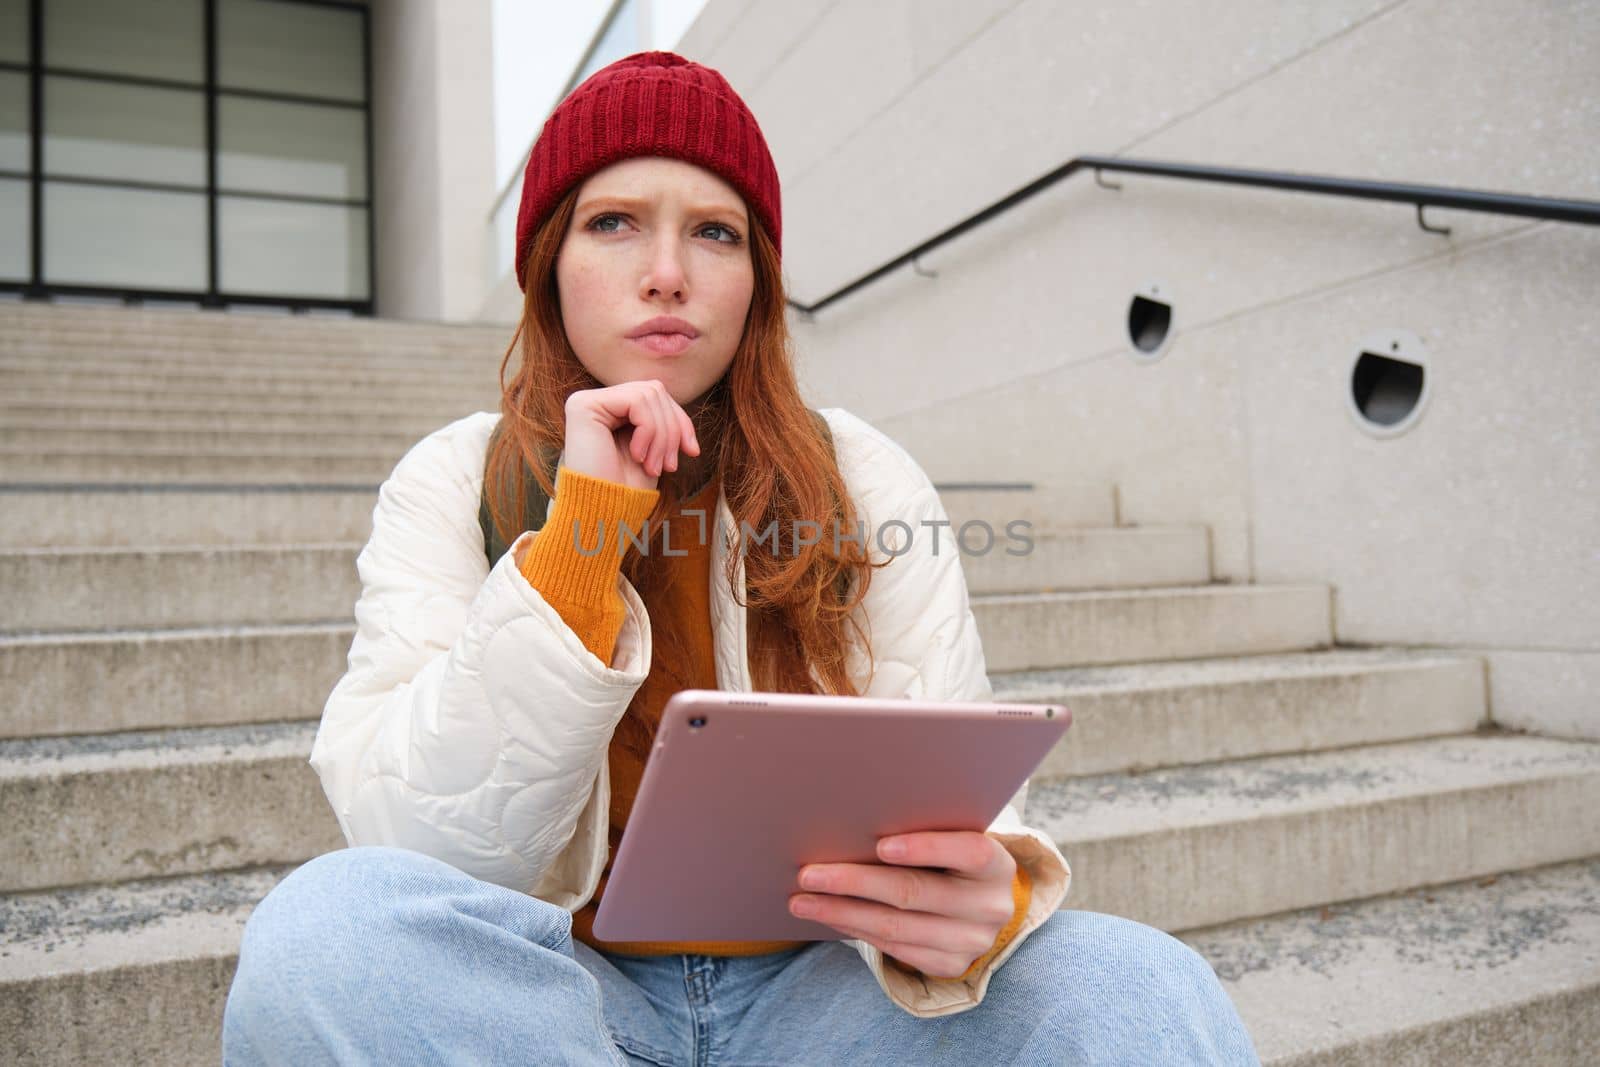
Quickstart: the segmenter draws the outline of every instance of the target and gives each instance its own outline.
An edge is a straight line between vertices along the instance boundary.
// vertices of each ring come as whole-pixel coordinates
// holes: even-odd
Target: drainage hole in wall
[[[1424,367],[1418,364],[1363,350],[1354,368],[1351,385],[1355,405],[1367,420],[1385,426],[1394,425],[1408,416],[1416,406],[1424,385]]]
[[[1130,304],[1128,315],[1128,325],[1130,337],[1135,346],[1145,352],[1152,352],[1159,348],[1166,338],[1171,325],[1172,311],[1169,304],[1137,294]]]

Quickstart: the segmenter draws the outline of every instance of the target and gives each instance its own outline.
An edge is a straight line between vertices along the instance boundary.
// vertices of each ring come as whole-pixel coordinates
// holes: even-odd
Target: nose
[[[649,300],[666,295],[680,301],[686,297],[687,282],[682,243],[672,233],[663,233],[651,246],[650,260],[641,284],[641,295]]]

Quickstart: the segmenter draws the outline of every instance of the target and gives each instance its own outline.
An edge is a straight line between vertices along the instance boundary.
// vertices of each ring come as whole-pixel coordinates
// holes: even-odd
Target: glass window
[[[18,170],[26,172],[31,171],[29,97],[29,80],[27,74],[0,70],[0,170]]]
[[[218,95],[219,185],[224,190],[272,192],[362,200],[366,198],[365,117],[362,109],[302,104]]]
[[[44,84],[44,168],[46,176],[91,176],[133,181],[172,182],[204,187],[206,178],[204,90],[162,89],[65,77],[48,77]]]
[[[0,61],[27,63],[29,59],[30,38],[29,29],[29,0],[0,0]]]
[[[218,36],[217,51],[218,87],[283,92],[357,102],[364,101],[363,14],[359,11],[275,0],[217,0]]]
[[[44,186],[44,270],[46,283],[119,286],[136,288],[203,290],[207,285],[207,215],[205,195],[46,182]]]
[[[223,292],[240,295],[267,295],[348,300],[368,299],[367,209],[332,205],[296,203],[244,197],[218,196],[220,274],[219,285]]]
[[[31,228],[29,182],[21,180],[0,179],[0,277],[8,281],[28,281],[31,276]]]
[[[204,82],[204,23],[203,0],[140,0],[134,4],[123,0],[48,0],[44,5],[45,66],[50,67],[170,79],[198,85]]]

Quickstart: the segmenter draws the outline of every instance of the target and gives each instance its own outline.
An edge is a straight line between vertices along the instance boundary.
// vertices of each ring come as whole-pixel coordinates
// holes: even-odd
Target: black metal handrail
[[[1429,185],[1387,182],[1272,171],[1265,171],[1098,156],[1081,156],[1066,163],[811,304],[788,300],[789,305],[808,316],[900,267],[914,262],[922,255],[1010,209],[1081,170],[1095,170],[1097,183],[1114,190],[1122,187],[1100,181],[1099,171],[1116,171],[1164,177],[1291,190],[1337,196],[1411,203],[1416,204],[1418,225],[1430,233],[1449,234],[1449,228],[1428,226],[1422,209],[1431,206],[1600,226],[1600,201],[1561,199]]]

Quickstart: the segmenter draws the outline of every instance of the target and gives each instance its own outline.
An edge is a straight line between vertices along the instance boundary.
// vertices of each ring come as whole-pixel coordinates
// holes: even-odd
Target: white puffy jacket
[[[634,587],[618,574],[626,614],[610,666],[601,663],[517,569],[514,559],[533,532],[524,532],[492,568],[487,564],[478,512],[488,438],[501,415],[479,411],[434,431],[409,450],[380,489],[371,537],[356,561],[362,585],[348,667],[326,703],[310,758],[349,845],[393,845],[435,856],[474,876],[575,911],[591,900],[608,857],[609,775],[607,752],[612,733],[651,667],[652,624]],[[913,547],[874,573],[862,605],[875,662],[854,650],[848,662],[855,682],[870,675],[866,695],[969,701],[993,696],[953,534],[936,490],[913,458],[893,440],[846,410],[822,409],[832,431],[838,463],[877,559],[876,530],[896,518],[913,530]],[[1050,838],[1021,822],[1026,785],[988,829],[1033,876],[1032,905],[1019,933],[983,971],[967,981],[914,976],[884,961],[881,951],[864,941],[849,940],[892,1001],[916,1016],[961,1012],[981,1003],[993,972],[1060,906],[1067,893],[1070,869]],[[724,496],[718,499],[713,540],[711,612],[718,689],[750,692],[745,612],[720,576],[736,525]],[[891,526],[883,544],[898,552],[904,545]]]

